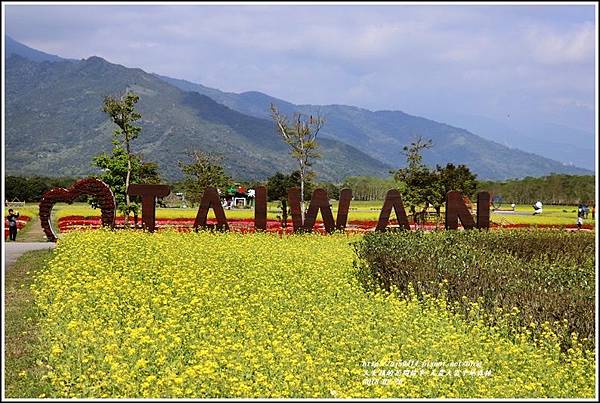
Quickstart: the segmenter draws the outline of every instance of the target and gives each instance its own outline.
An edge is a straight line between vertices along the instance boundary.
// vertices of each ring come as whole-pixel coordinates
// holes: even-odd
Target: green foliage
[[[267,193],[268,201],[279,201],[279,207],[281,210],[281,215],[277,216],[283,226],[287,226],[288,208],[287,204],[288,202],[288,190],[293,187],[300,187],[300,172],[295,170],[292,174],[286,175],[278,172],[267,180]],[[310,200],[313,188],[312,182],[308,181],[305,185],[304,190],[304,200]]]
[[[461,192],[465,196],[472,197],[477,186],[476,175],[472,174],[469,168],[463,164],[456,166],[449,162],[444,168],[439,165],[433,170],[424,164],[422,158],[422,151],[432,147],[431,140],[425,141],[420,137],[409,145],[403,148],[407,161],[407,166],[396,171],[394,175],[395,180],[399,182],[399,187],[404,203],[409,209],[416,221],[417,217],[417,209],[426,210],[428,206],[433,206],[439,216],[448,191],[453,190]]]
[[[6,296],[4,302],[4,325],[3,332],[5,339],[4,366],[4,376],[5,396],[10,399],[20,400],[26,396],[37,397],[50,391],[36,362],[39,347],[43,342],[39,336],[39,324],[41,316],[37,306],[31,302],[34,298],[31,288],[34,276],[43,270],[52,256],[52,250],[27,251],[16,262],[10,265],[10,270],[6,270],[3,280],[4,291]]]
[[[76,180],[76,178],[64,177],[57,178],[37,176],[30,177],[16,176],[5,176],[5,196],[6,200],[11,201],[17,198],[19,201],[34,202],[39,202],[41,199],[44,193],[53,188],[58,187],[69,188]]]
[[[266,183],[267,191],[268,201],[276,201],[287,200],[288,194],[288,190],[293,187],[300,187],[300,175],[299,171],[295,171],[288,175],[278,172],[267,180],[267,185]],[[305,200],[310,200],[313,190],[319,187],[308,180],[305,184],[304,194]]]
[[[112,147],[112,154],[102,153],[93,158],[93,164],[103,171],[99,178],[111,187],[116,201],[118,210],[128,217],[131,212],[137,217],[140,208],[139,204],[131,201],[127,191],[130,183],[159,183],[158,164],[150,162],[144,162],[140,156],[133,153],[131,149],[131,142],[137,138],[141,131],[141,127],[133,125],[137,120],[141,119],[141,114],[135,110],[135,104],[139,101],[139,96],[129,91],[120,100],[109,96],[105,97],[102,110],[109,115],[112,121],[117,127],[113,133]],[[97,208],[95,199],[90,199],[90,204]]]
[[[333,183],[329,182],[323,182],[315,184],[315,188],[320,188],[326,190],[328,195],[329,199],[339,200],[341,188],[337,185]]]
[[[266,186],[268,190],[267,194],[268,198],[268,201],[276,201],[287,200],[288,195],[288,191],[290,188],[299,186],[299,173],[300,172],[296,171],[289,175],[286,175],[278,172],[274,175],[268,179]]]
[[[305,184],[314,177],[314,173],[311,169],[314,160],[321,156],[318,150],[317,136],[324,123],[324,118],[320,116],[306,116],[300,113],[295,113],[292,124],[289,122],[287,117],[280,113],[276,106],[271,104],[270,111],[278,132],[290,149],[290,154],[298,163],[300,178],[301,200],[301,208],[302,220],[304,220],[304,204]]]
[[[343,182],[341,188],[351,188],[354,200],[367,201],[383,200],[388,190],[397,187],[397,184],[393,178],[389,178],[385,179],[376,177],[362,176],[348,176]]]
[[[232,184],[232,179],[226,174],[222,165],[222,157],[214,154],[203,152],[199,150],[195,150],[187,154],[191,158],[191,162],[187,163],[179,160],[178,164],[184,175],[184,179],[181,183],[187,200],[193,205],[199,203],[206,187],[215,187],[223,191]]]
[[[430,187],[431,192],[428,198],[428,202],[433,206],[439,216],[441,208],[445,202],[447,192],[452,190],[461,192],[463,196],[471,198],[474,196],[477,186],[476,174],[475,176],[466,165],[461,164],[457,166],[449,162],[445,167],[437,166],[435,170],[431,172],[433,184]]]
[[[434,173],[423,163],[421,154],[423,150],[431,148],[432,144],[431,140],[425,141],[420,137],[409,145],[402,147],[407,160],[407,166],[396,171],[394,175],[394,179],[399,182],[399,188],[402,195],[404,204],[411,212],[414,216],[418,208],[424,209],[434,200],[438,200],[442,191]]]
[[[464,196],[473,197],[477,188],[478,183],[476,179],[477,175],[473,174],[467,166],[463,164],[456,166],[449,162],[445,167],[437,166],[435,172],[438,176],[438,179],[441,183],[443,187],[443,193],[446,194],[447,192],[452,190],[461,192]]]
[[[140,113],[135,110],[135,105],[139,100],[139,96],[132,92],[128,92],[120,99],[116,99],[108,95],[104,100],[103,111],[110,116],[112,120],[118,127],[113,133],[116,139],[121,139],[125,149],[129,152],[130,142],[138,137],[142,128],[133,124],[142,117]]]
[[[571,175],[554,174],[537,178],[529,177],[517,180],[499,181],[480,181],[478,189],[490,191],[495,196],[502,196],[503,203],[530,204],[540,200],[545,204],[571,204],[575,205],[584,202],[593,204],[595,197],[595,177],[590,175]]]
[[[545,321],[560,335],[563,350],[571,346],[571,333],[575,332],[581,337],[588,339],[583,341],[587,348],[594,345],[595,258],[594,233],[574,233],[552,230],[475,231],[432,232],[370,233],[354,245],[357,258],[355,265],[364,285],[370,288],[397,288],[407,294],[412,286],[419,297],[428,294],[447,297],[449,304],[464,314],[472,303],[477,303],[484,311],[490,324],[504,320],[504,314],[516,307],[519,314],[513,319],[522,327],[534,323],[538,330]]]
[[[113,142],[113,149],[111,154],[103,153],[96,156],[93,160],[94,165],[102,170],[102,174],[98,175],[98,178],[107,184],[113,192],[117,205],[117,209],[124,214],[128,212],[138,215],[140,207],[139,203],[131,203],[129,209],[127,208],[126,197],[126,183],[128,162],[127,153],[118,142]],[[158,164],[151,162],[144,162],[138,155],[132,155],[131,160],[131,183],[136,183],[157,184],[162,182],[158,171]],[[89,198],[89,202],[92,207],[97,208],[95,200]]]

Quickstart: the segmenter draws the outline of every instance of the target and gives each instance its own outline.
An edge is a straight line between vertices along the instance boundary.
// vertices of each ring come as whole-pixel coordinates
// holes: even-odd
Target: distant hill
[[[92,157],[100,152],[110,150],[113,125],[101,110],[103,98],[108,95],[116,96],[129,89],[140,95],[139,109],[143,117],[141,137],[134,144],[134,151],[142,153],[146,159],[158,162],[165,178],[177,179],[182,176],[176,161],[185,159],[187,151],[197,148],[222,154],[227,172],[239,179],[264,179],[278,171],[289,172],[296,168],[288,155],[287,147],[274,130],[272,122],[240,113],[218,103],[206,96],[195,92],[186,92],[138,69],[133,69],[110,63],[98,56],[79,61],[36,62],[12,53],[6,60],[6,174],[25,175],[43,174],[72,176],[96,173],[91,164]],[[332,139],[322,139],[320,143],[323,158],[314,165],[319,180],[338,181],[348,175],[387,175],[390,167],[351,146]]]
[[[372,111],[347,105],[298,105],[258,92],[228,93],[187,81],[156,75],[167,82],[187,91],[194,91],[208,96],[218,102],[242,113],[258,117],[268,117],[269,104],[274,103],[283,112],[290,115],[294,112],[313,113],[319,112],[326,117],[326,123],[322,132],[324,136],[356,146],[369,155],[395,167],[403,165],[402,147],[408,144],[418,136],[433,140],[434,147],[424,152],[424,161],[431,166],[450,162],[467,164],[480,178],[489,179],[519,178],[529,176],[542,176],[552,173],[585,174],[593,174],[592,171],[526,152],[483,138],[464,129],[397,111]]]
[[[557,124],[528,121],[513,122],[509,117],[504,121],[482,116],[463,114],[456,114],[448,113],[442,120],[458,125],[487,139],[496,141],[511,148],[515,148],[534,153],[572,165],[588,169],[595,170],[595,138],[594,133],[575,128]]]
[[[185,159],[185,152],[198,147],[223,154],[227,171],[236,178],[263,179],[278,171],[290,172],[295,166],[288,156],[287,147],[275,132],[268,111],[270,103],[275,103],[281,111],[290,115],[296,111],[322,114],[326,120],[320,141],[323,158],[314,167],[319,180],[338,181],[347,176],[356,175],[387,176],[390,169],[403,166],[402,148],[417,136],[432,139],[434,147],[423,154],[427,164],[465,163],[482,179],[501,179],[546,175],[550,173],[589,174],[593,172],[508,147],[482,138],[466,130],[397,111],[373,111],[345,105],[296,105],[259,92],[228,93],[186,81],[146,73],[142,70],[114,64],[95,56],[84,60],[68,60],[27,47],[7,37],[5,140],[7,173],[16,175],[37,174],[64,176],[86,175],[95,172],[90,159],[99,152],[110,149],[113,125],[101,110],[103,97],[120,95],[128,88],[140,94],[139,108],[143,116],[141,137],[133,146],[148,159],[159,163],[164,176],[170,180],[182,177],[176,161]]]
[[[55,55],[49,54],[29,47],[13,39],[9,36],[5,36],[5,53],[7,58],[11,55],[16,54],[24,57],[30,60],[39,62],[46,61],[61,61],[68,60]]]

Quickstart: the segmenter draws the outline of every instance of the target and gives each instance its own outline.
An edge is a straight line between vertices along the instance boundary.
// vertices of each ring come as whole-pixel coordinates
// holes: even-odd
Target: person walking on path
[[[13,209],[9,209],[8,212],[9,213],[7,217],[6,217],[9,224],[9,240],[14,241],[16,241],[17,227],[17,219],[19,218],[20,214],[18,211],[15,215]]]

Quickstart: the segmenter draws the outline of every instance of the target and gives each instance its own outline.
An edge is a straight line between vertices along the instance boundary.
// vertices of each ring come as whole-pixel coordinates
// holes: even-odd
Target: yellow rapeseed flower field
[[[192,398],[251,397],[593,397],[595,381],[594,357],[578,348],[562,354],[550,334],[547,343],[534,345],[525,337],[509,339],[493,328],[450,314],[442,300],[407,301],[391,294],[365,292],[354,274],[352,243],[358,236],[293,235],[281,237],[271,234],[144,232],[100,230],[68,233],[60,242],[48,267],[37,277],[33,287],[37,304],[43,314],[40,336],[45,346],[40,364],[53,391],[51,397],[140,397],[188,397]]]

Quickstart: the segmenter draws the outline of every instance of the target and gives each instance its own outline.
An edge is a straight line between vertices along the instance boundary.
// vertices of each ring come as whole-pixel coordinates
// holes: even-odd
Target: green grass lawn
[[[21,256],[17,261],[5,274],[5,297],[4,301],[5,311],[4,331],[5,335],[5,393],[7,398],[15,398],[27,396],[34,397],[42,396],[48,393],[49,385],[41,379],[46,370],[37,362],[40,344],[39,335],[39,312],[35,304],[31,288],[34,275],[45,267],[52,255],[52,251],[32,251]]]
[[[572,225],[576,224],[577,216],[577,206],[559,205],[548,205],[543,207],[543,214],[533,216],[533,210],[532,206],[526,205],[517,205],[515,209],[515,213],[504,213],[492,212],[491,218],[493,222],[501,224],[522,224],[539,225],[543,224],[562,225]],[[595,220],[592,220],[590,211],[588,218],[584,220],[584,224],[590,224],[595,225]],[[503,208],[508,208],[508,206],[503,206]]]

